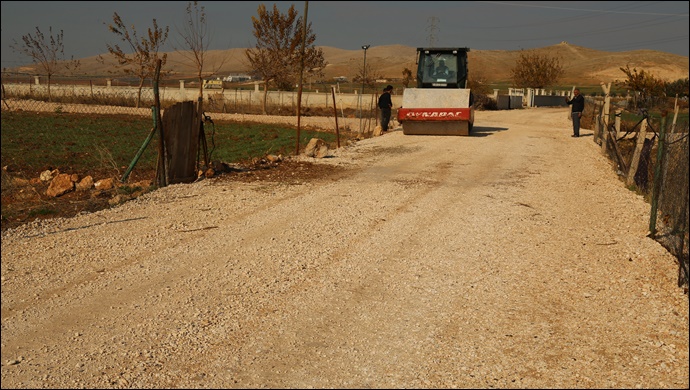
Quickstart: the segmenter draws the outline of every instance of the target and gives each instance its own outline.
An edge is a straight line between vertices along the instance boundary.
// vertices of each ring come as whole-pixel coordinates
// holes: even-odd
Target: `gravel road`
[[[330,157],[313,161],[342,167],[336,176],[294,184],[270,181],[247,183],[210,179],[191,184],[171,185],[111,209],[7,230],[2,236],[2,388],[488,388],[688,388],[688,297],[676,286],[678,266],[673,256],[647,235],[650,205],[622,184],[586,129],[582,138],[572,138],[565,107],[477,112],[473,137],[405,136],[399,130],[332,151]]]

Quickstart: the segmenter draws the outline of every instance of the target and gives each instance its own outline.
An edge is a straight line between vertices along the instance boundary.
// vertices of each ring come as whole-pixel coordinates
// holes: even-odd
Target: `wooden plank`
[[[626,181],[626,186],[631,186],[634,182],[634,178],[637,171],[642,150],[646,136],[647,128],[647,122],[646,120],[641,123],[640,129],[637,135],[636,144],[631,163],[630,167],[627,174]]]
[[[193,182],[197,178],[196,171],[196,164],[197,152],[199,144],[199,137],[198,114],[194,102],[187,101],[176,104],[165,110],[163,121],[166,131],[166,144],[168,151],[168,184],[176,183]]]
[[[613,147],[617,157],[618,162],[620,167],[620,171],[624,173],[627,172],[627,166],[624,159],[623,158],[619,148],[615,134],[615,128],[614,130],[610,130],[612,134],[610,135]]]

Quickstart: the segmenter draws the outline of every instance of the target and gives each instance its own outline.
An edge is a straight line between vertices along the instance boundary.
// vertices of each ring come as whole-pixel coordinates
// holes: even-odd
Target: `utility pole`
[[[362,108],[363,98],[363,94],[365,85],[366,77],[366,55],[367,49],[371,46],[369,45],[363,45],[362,48],[364,51],[363,75],[362,85],[362,89],[360,92],[360,127],[359,132],[361,135],[362,131],[362,118],[363,112]]]
[[[305,7],[303,23],[302,30],[302,41],[300,59],[300,73],[299,80],[297,112],[297,131],[296,144],[295,155],[299,155],[300,145],[299,138],[300,140],[301,118],[301,100],[303,88],[304,61],[307,29],[307,21],[308,5],[308,1],[305,1]]]
[[[434,16],[433,16],[428,19],[429,26],[425,29],[430,32],[428,38],[429,46],[433,48],[435,46],[437,39],[437,31],[440,29],[436,26],[440,21],[440,19]]]

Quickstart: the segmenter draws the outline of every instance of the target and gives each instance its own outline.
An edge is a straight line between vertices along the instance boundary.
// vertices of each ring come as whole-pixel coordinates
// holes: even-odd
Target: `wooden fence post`
[[[340,137],[338,123],[337,110],[337,106],[335,94],[335,87],[331,85],[331,89],[333,101],[333,105],[335,122],[335,126],[337,142],[337,148],[340,148]]]
[[[572,99],[574,95],[574,91],[576,88],[577,87],[573,85],[572,90],[569,96],[566,96],[567,101],[568,100]],[[568,112],[568,118],[571,122],[572,120],[572,114],[571,110],[567,110]]]
[[[667,112],[662,112],[661,122],[657,147],[657,158],[655,162],[654,181],[653,181],[651,205],[650,220],[649,229],[650,237],[655,238],[657,232],[656,229],[656,224],[658,207],[658,203],[662,181],[661,174],[664,155],[664,144]]]
[[[609,117],[610,113],[610,91],[611,83],[608,83],[606,86],[602,81],[601,86],[605,94],[604,102],[603,115],[602,113],[603,121],[602,142],[601,146],[601,150],[602,154],[606,154],[607,148],[608,138],[610,137],[610,133],[608,127]]]
[[[601,142],[599,140],[601,136],[601,115],[602,105],[599,104],[599,102],[595,101],[594,118],[593,140],[596,144],[597,143]]]
[[[642,148],[646,137],[647,121],[645,119],[641,124],[640,129],[637,136],[636,145],[633,155],[630,167],[627,174],[626,181],[626,186],[631,186],[634,182],[634,177],[637,170],[641,153]]]
[[[673,119],[670,133],[674,133],[675,131],[678,115],[679,111],[679,107],[677,102],[678,100],[678,94],[676,94],[676,96],[674,104],[674,115]]]

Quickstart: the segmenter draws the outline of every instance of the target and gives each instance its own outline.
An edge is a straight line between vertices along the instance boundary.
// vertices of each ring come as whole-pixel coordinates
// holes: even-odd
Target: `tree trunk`
[[[267,108],[266,110],[267,102],[267,95],[268,89],[267,91],[268,80],[266,80],[266,82],[264,84],[264,95],[262,101],[262,111],[264,115],[267,115]]]
[[[50,72],[47,76],[47,83],[48,97],[48,101],[51,102],[52,102],[51,89],[50,90],[51,82],[51,75]]]
[[[203,79],[202,74],[200,68],[199,71],[198,75],[199,83],[199,93],[198,98],[203,100]]]
[[[140,82],[138,88],[137,100],[136,104],[136,108],[138,108],[140,107],[141,99],[141,94],[144,82],[145,82],[145,79],[141,77]]]

